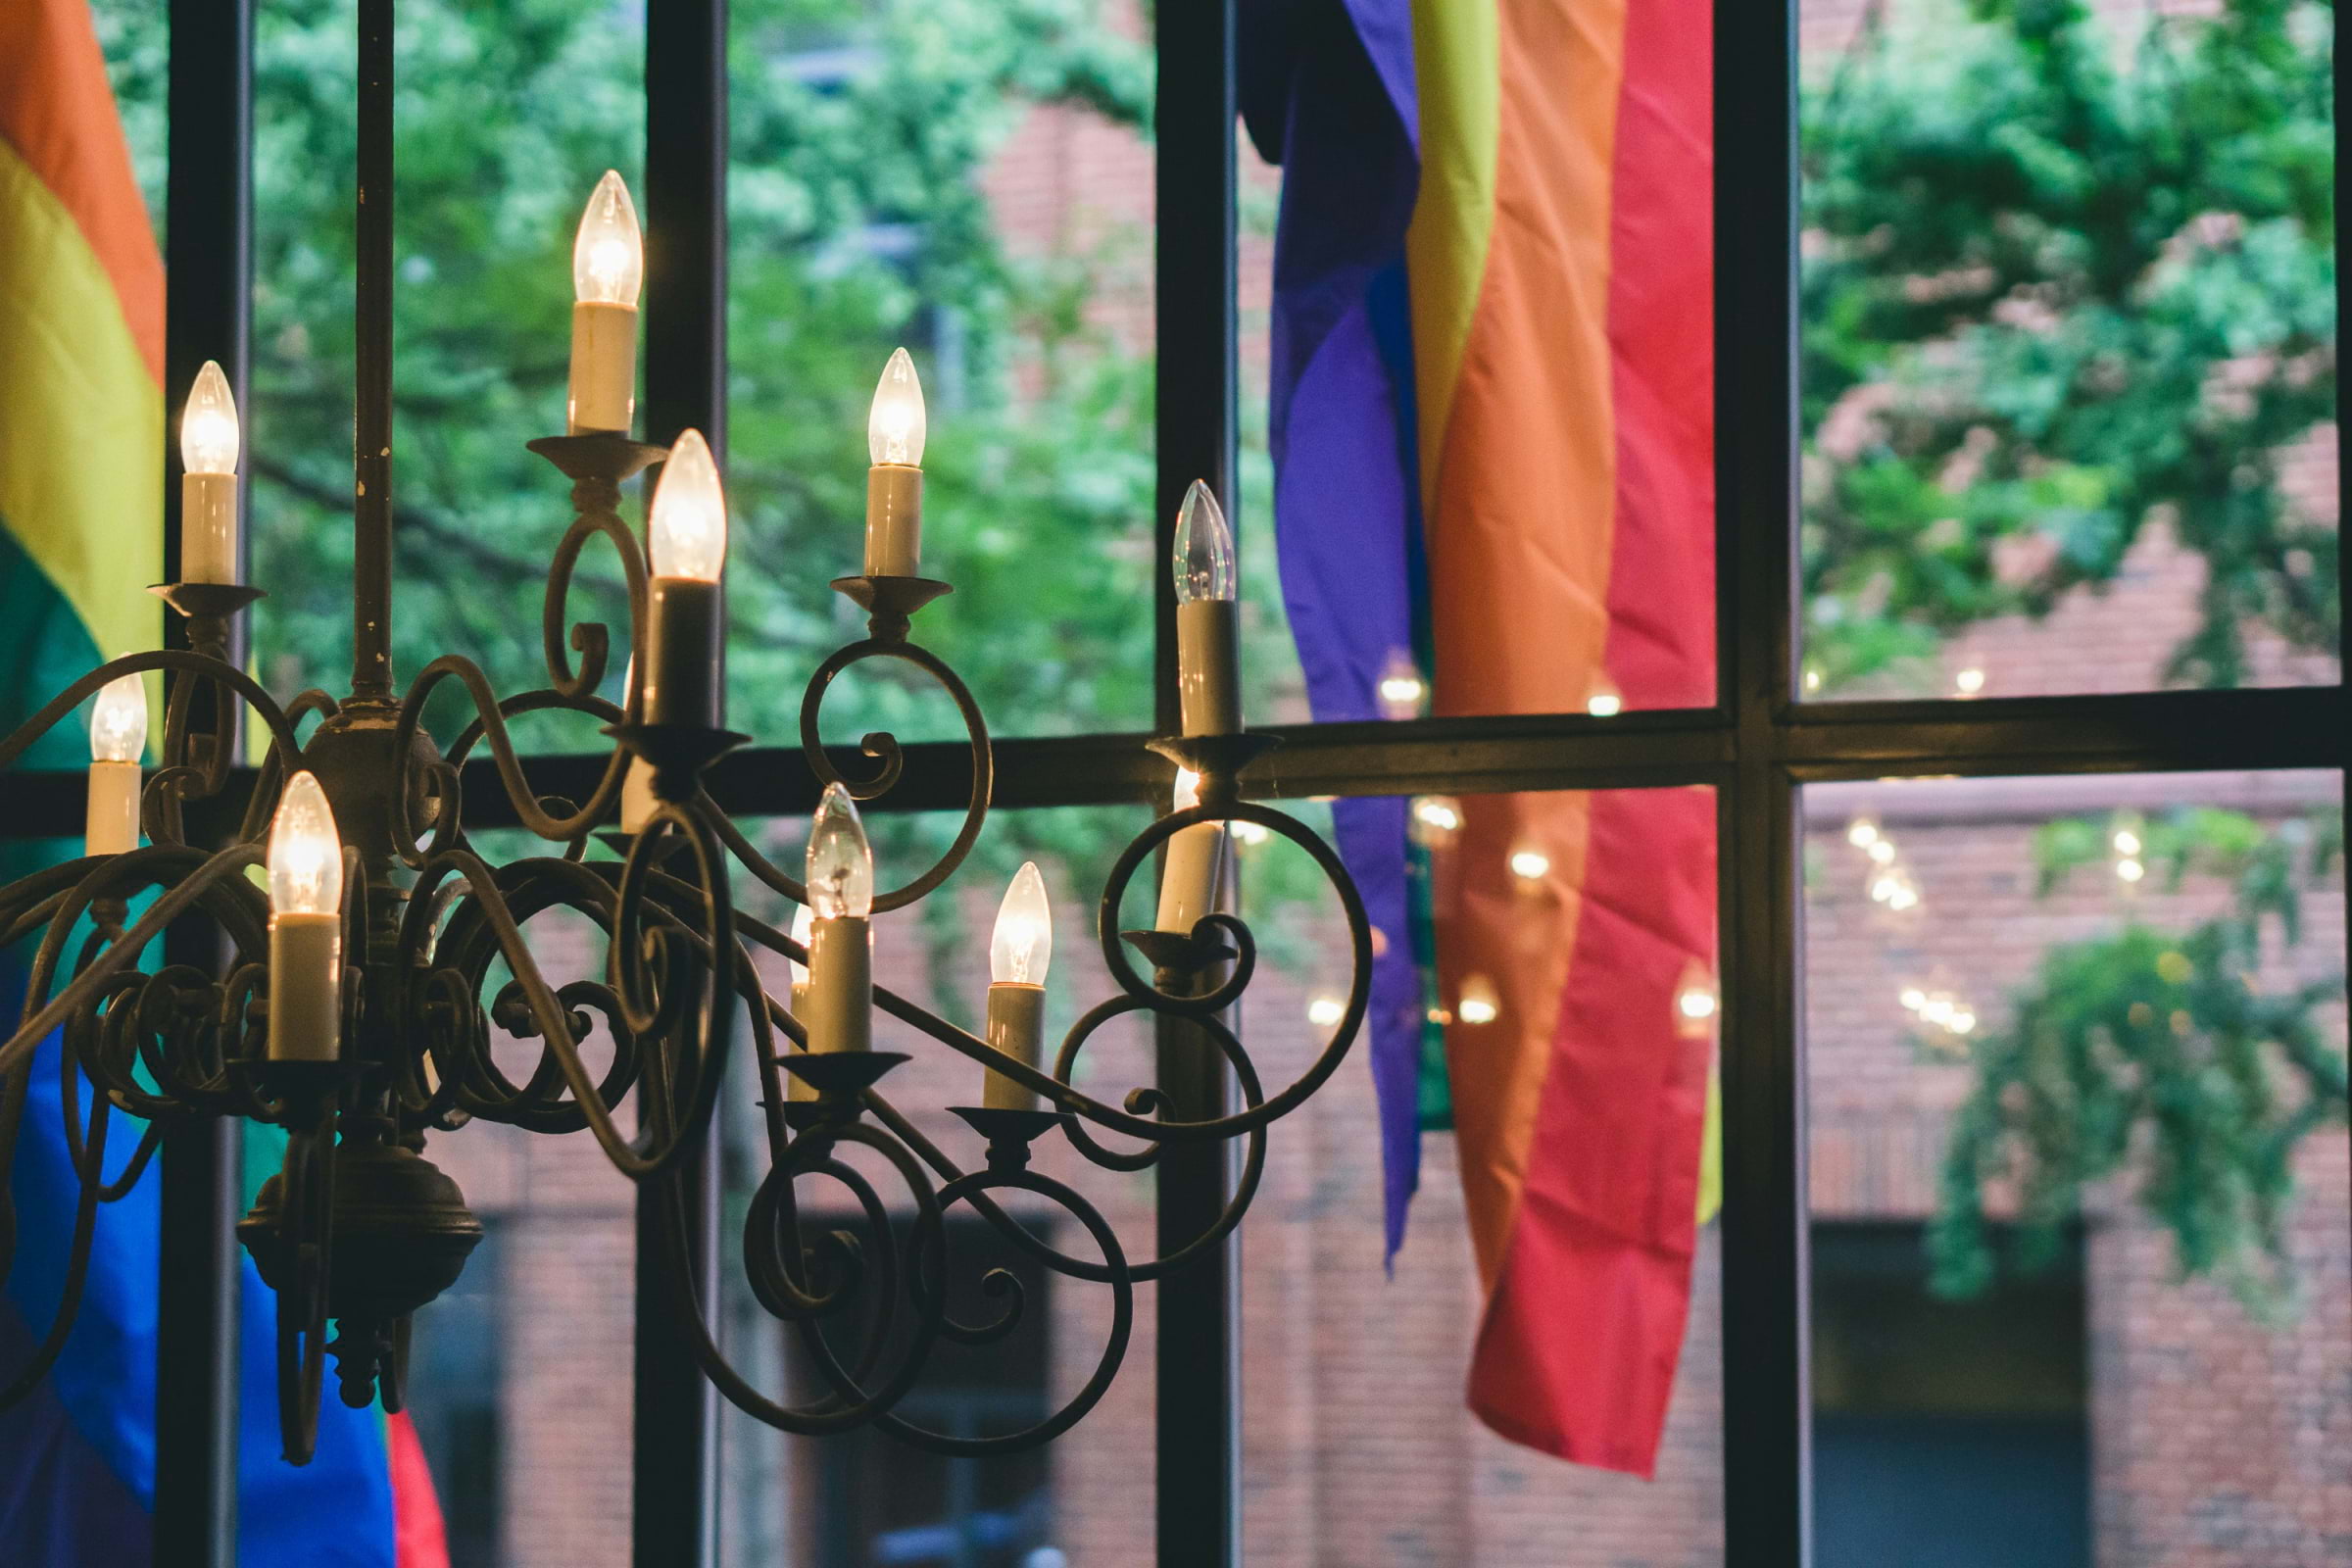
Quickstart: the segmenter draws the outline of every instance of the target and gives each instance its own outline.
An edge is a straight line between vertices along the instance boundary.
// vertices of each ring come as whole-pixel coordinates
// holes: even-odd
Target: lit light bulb
[[[1319,996],[1310,1002],[1305,1012],[1310,1024],[1320,1028],[1329,1028],[1338,1024],[1346,1015],[1346,1004],[1338,998],[1327,996]]]
[[[2113,836],[2113,847],[2120,856],[2136,856],[2142,848],[2142,844],[2137,834],[2127,829],[2117,831]]]
[[[1971,666],[1960,669],[1955,676],[1955,686],[1958,693],[1964,696],[1974,696],[1980,694],[1985,684],[1986,674],[1981,667]]]
[[[1880,829],[1875,819],[1865,816],[1853,818],[1845,832],[1849,843],[1858,848],[1867,849],[1880,839]]]
[[[1179,513],[1174,542],[1175,585],[1178,604],[1235,601],[1239,592],[1234,539],[1221,508],[1204,481],[1197,480],[1188,489]]]
[[[817,919],[865,918],[870,915],[873,898],[873,863],[870,848],[855,802],[842,784],[828,784],[812,821],[807,854],[807,880],[809,903]]]
[[[1412,808],[1414,819],[1437,836],[1448,835],[1458,830],[1463,823],[1458,804],[1446,797],[1425,797],[1415,802]]]
[[[883,371],[871,405],[868,427],[869,457],[874,466],[920,466],[927,434],[927,413],[916,368],[903,346],[894,351]]]
[[[1547,855],[1538,849],[1524,848],[1512,853],[1509,858],[1509,868],[1516,877],[1531,882],[1540,880],[1549,871],[1551,863]]]
[[[1963,1008],[1953,1012],[1948,1021],[1947,1026],[1954,1034],[1967,1034],[1973,1031],[1978,1021],[1973,1011]]]
[[[180,439],[184,469],[189,473],[228,475],[235,473],[240,453],[240,433],[238,416],[227,380],[218,362],[208,360],[199,371],[183,412]]]
[[[643,281],[644,255],[642,233],[628,188],[617,172],[607,171],[594,189],[582,217],[575,240],[573,267],[576,300],[582,302],[637,306]]]
[[[278,914],[332,914],[340,907],[343,879],[342,847],[328,800],[314,774],[302,770],[289,779],[273,819],[267,852],[271,909]]]
[[[109,762],[135,763],[142,760],[149,723],[144,680],[139,673],[129,673],[114,679],[101,689],[93,701],[90,723],[90,739],[93,760]]]
[[[812,935],[814,914],[810,906],[805,904],[798,908],[790,929],[791,938],[806,951]],[[790,983],[796,992],[808,983],[808,971],[805,963],[797,959],[788,959]]]
[[[1917,1012],[1925,1005],[1926,994],[1917,987],[1903,989],[1898,999],[1906,1010]]]
[[[1465,980],[1455,1009],[1456,1014],[1465,1024],[1482,1025],[1494,1021],[1499,1012],[1499,1004],[1492,984],[1484,975],[1472,975]]]
[[[1870,859],[1879,864],[1886,864],[1891,862],[1895,856],[1895,848],[1889,839],[1879,837],[1869,842],[1866,852]]]
[[[727,519],[721,480],[707,443],[699,431],[688,428],[671,448],[652,503],[648,526],[650,567],[655,576],[687,578],[715,583],[721,576],[727,545]]]
[[[2136,883],[2143,878],[2145,871],[2143,863],[2136,858],[2127,858],[2118,861],[2115,868],[2117,876],[2127,883]]]
[[[1623,706],[1621,695],[1603,680],[1588,699],[1587,710],[1591,716],[1604,717],[1617,715],[1622,710]]]
[[[1401,649],[1393,649],[1378,682],[1378,693],[1384,716],[1394,720],[1411,719],[1418,716],[1426,691],[1426,685],[1411,658]]]
[[[1712,1017],[1717,1007],[1717,1000],[1711,990],[1696,986],[1683,989],[1678,998],[1678,1008],[1683,1017],[1693,1020],[1700,1020]]]
[[[1050,961],[1053,942],[1051,914],[1045,886],[1035,862],[1025,862],[1011,881],[999,911],[992,936],[990,955],[992,980],[1001,984],[1043,985]]]

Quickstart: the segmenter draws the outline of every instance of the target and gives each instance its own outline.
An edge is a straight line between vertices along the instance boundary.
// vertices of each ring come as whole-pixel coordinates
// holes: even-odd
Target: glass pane
[[[1710,38],[1669,3],[1615,6],[1590,27],[1552,29],[1547,21],[1480,35],[1478,6],[1415,7],[1412,27],[1244,25],[1240,75],[1248,129],[1239,154],[1243,612],[1246,696],[1253,721],[1342,720],[1703,707],[1715,702]]]
[[[869,408],[894,346],[910,352],[927,407],[919,572],[956,588],[918,616],[913,635],[951,661],[1005,734],[1145,729],[1151,721],[1152,421],[1152,57],[1135,9],[1105,0],[1047,8],[941,7],[860,0],[760,0],[732,8],[729,490],[735,520],[729,659],[732,722],[763,736],[794,736],[806,677],[833,648],[863,634],[864,614],[826,584],[865,569]],[[828,741],[885,728],[909,741],[961,736],[954,706],[904,665],[881,662],[844,675]]]
[[[428,1140],[425,1153],[455,1180],[486,1231],[458,1283],[415,1317],[409,1406],[443,1515],[453,1568],[622,1568],[629,1562],[636,1195],[586,1131],[552,1137],[478,1119]],[[557,987],[605,975],[605,939],[584,918],[550,910],[524,927],[544,976]],[[524,1083],[540,1059],[540,1041],[491,1029],[495,1059],[512,1080]],[[519,832],[484,834],[483,854],[495,864],[536,851]],[[611,1061],[601,1023],[583,1044],[593,1073]],[[492,997],[509,977],[503,964],[491,966]],[[634,1109],[624,1101],[620,1123],[634,1129]]]
[[[2332,682],[2338,675],[2332,8],[2315,4],[1964,6],[1953,0],[1802,0],[1802,687],[1810,697],[1984,696]]]
[[[1042,1448],[984,1458],[942,1458],[870,1429],[825,1438],[785,1437],[728,1406],[723,1425],[722,1561],[748,1568],[858,1568],[876,1563],[1038,1568],[1068,1562],[1150,1562],[1153,1551],[1154,1287],[1136,1288],[1132,1338],[1108,1394],[1065,1436]],[[972,1031],[984,1027],[992,929],[1011,878],[1026,859],[1039,863],[1054,928],[1044,1002],[1047,1061],[1080,1012],[1113,994],[1095,942],[1094,915],[1107,871],[1149,814],[1139,808],[997,811],[973,856],[947,885],[912,908],[876,919],[875,982]],[[1113,1316],[1109,1289],[1044,1269],[961,1203],[946,1215],[951,1311],[969,1324],[999,1318],[1006,1301],[973,1288],[990,1268],[1010,1269],[1023,1292],[1020,1322],[988,1346],[937,1345],[898,1413],[930,1430],[963,1438],[1000,1436],[1033,1426],[1078,1393],[1098,1365]],[[724,1323],[726,1351],[763,1392],[808,1402],[828,1391],[798,1336],[754,1301],[736,1260],[749,1200],[771,1161],[749,1093],[737,1097],[726,1144]],[[877,1019],[874,1047],[912,1054],[879,1087],[919,1132],[966,1171],[982,1166],[980,1139],[947,1107],[983,1102],[983,1071],[946,1047],[889,1019]],[[1092,1165],[1055,1130],[1036,1144],[1033,1169],[1069,1185],[1102,1213],[1133,1261],[1148,1256],[1155,1235],[1152,1176]],[[1093,1037],[1075,1065],[1079,1087],[1112,1104],[1155,1077],[1149,1030],[1121,1018]],[[960,816],[873,814],[867,818],[881,885],[904,883],[950,844]],[[855,1230],[870,1257],[875,1243],[845,1187],[811,1178],[795,1189],[810,1223]],[[1013,1198],[1012,1209],[1054,1245],[1082,1259],[1101,1255],[1079,1222],[1043,1199]],[[905,1241],[915,1207],[903,1178],[865,1150],[849,1149],[846,1161],[872,1182]],[[806,823],[782,820],[752,825],[765,852],[786,867],[802,863]],[[738,876],[745,912],[785,927],[795,911],[781,899]],[[827,1344],[846,1351],[864,1318],[858,1311],[826,1329]],[[760,966],[777,995],[792,983],[785,960],[763,954]]]
[[[2352,1200],[2345,1147],[2341,776],[2313,772],[1816,785],[1805,792],[1805,903],[1817,1550],[1820,1560],[2063,1568],[2109,1562],[2215,1562],[2269,1568],[2328,1560],[2352,1527],[2352,1472],[2331,1389],[2352,1373]]]
[[[1375,1075],[1388,1031],[1376,1029],[1318,1095],[1274,1131],[1263,1198],[1244,1228],[1244,1539],[1253,1563],[1474,1564],[1489,1568],[1686,1568],[1723,1561],[1719,1254],[1712,1217],[1690,1230],[1706,1189],[1703,1113],[1712,1048],[1713,798],[1677,790],[1420,801],[1430,918],[1408,942],[1434,942],[1442,960],[1425,1002],[1408,991],[1408,1052],[1430,1036],[1416,1077],[1420,1183],[1392,1271],[1384,1257],[1384,1163]],[[1334,911],[1299,897],[1310,885],[1295,852],[1271,842],[1242,852],[1242,911],[1267,932],[1271,959],[1250,994],[1248,1042],[1269,1079],[1290,1077],[1321,1046],[1347,980],[1345,928]],[[1590,832],[1581,888],[1513,870],[1492,835],[1498,810],[1537,824],[1550,811],[1589,812]],[[1502,1438],[1481,1413],[1561,1433],[1591,1461],[1608,1442],[1654,1446],[1654,1480],[1640,1479],[1634,1455],[1579,1465]],[[1677,908],[1648,911],[1623,887],[1623,848],[1647,832],[1649,888],[1674,887]],[[1471,914],[1482,904],[1517,915],[1524,936],[1498,967]],[[1697,952],[1675,952],[1636,926],[1644,912],[1691,926]],[[1508,1249],[1512,1263],[1491,1313],[1479,1250]],[[1687,1269],[1633,1257],[1642,1226],[1664,1253],[1693,1248]],[[1572,1355],[1578,1343],[1607,1344],[1616,1374]],[[1517,1193],[1494,1173],[1518,1150],[1525,1181]],[[1538,1107],[1518,1129],[1494,1112],[1504,1104]],[[1623,1367],[1663,1364],[1651,1392]],[[1497,1380],[1532,1388],[1529,1397],[1495,1398]],[[1657,876],[1661,854],[1689,875]]]
[[[405,684],[432,658],[457,651],[482,663],[502,697],[547,685],[538,630],[548,562],[569,519],[566,480],[523,444],[564,430],[574,233],[589,193],[607,167],[641,185],[643,31],[605,10],[565,7],[521,26],[507,9],[431,4],[403,7],[398,34],[395,347],[395,679]],[[244,468],[253,486],[253,581],[270,592],[254,613],[255,655],[262,681],[281,697],[315,684],[339,695],[349,688],[355,15],[350,0],[261,10],[256,22],[254,371]],[[592,547],[582,564],[572,617],[627,624],[616,572]],[[602,748],[593,720],[526,718],[517,741],[531,750]],[[445,737],[472,715],[455,690],[427,717]]]

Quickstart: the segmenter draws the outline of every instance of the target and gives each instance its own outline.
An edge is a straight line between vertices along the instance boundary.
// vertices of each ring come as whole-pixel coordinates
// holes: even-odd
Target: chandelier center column
[[[360,0],[357,54],[358,79],[355,350],[354,536],[355,543],[352,696],[362,699],[389,699],[394,691],[391,659],[392,533],[391,477],[394,108],[394,0]]]

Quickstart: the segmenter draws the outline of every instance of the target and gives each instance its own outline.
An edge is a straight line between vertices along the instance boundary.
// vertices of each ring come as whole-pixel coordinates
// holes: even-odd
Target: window
[[[1578,711],[1308,724],[1270,595],[1257,604],[1251,668],[1286,743],[1250,776],[1253,794],[1292,801],[1704,786],[1718,803],[1725,1213],[1702,1273],[1678,1418],[1701,1468],[1682,1476],[1683,1537],[1652,1521],[1610,1548],[1612,1565],[1890,1561],[1965,1482],[1979,1528],[1944,1561],[2081,1562],[2124,1532],[2255,1568],[2316,1560],[2347,1537],[2345,1174],[2341,1113],[2302,1135],[2287,1255],[2304,1263],[2305,1315],[2275,1331],[2215,1278],[2171,1283],[2174,1239],[2090,1204],[2040,1233],[1987,1200],[1975,1258],[2038,1249],[2042,1270],[1956,1298],[1934,1278],[1935,1159],[1974,1081],[1951,1039],[1993,1037],[2047,954],[2126,930],[2089,882],[2164,879],[2113,836],[2213,808],[2274,827],[2335,809],[2352,723],[2339,674],[2331,14],[2322,7],[1806,3],[1714,9],[1715,246],[1715,692],[1602,724]],[[790,699],[845,624],[822,580],[855,565],[857,424],[887,347],[922,345],[943,416],[936,560],[959,581],[938,640],[982,690],[998,726],[997,823],[1104,811],[1135,822],[1167,782],[1140,743],[1173,705],[1172,596],[1156,564],[1186,482],[1224,484],[1256,592],[1272,586],[1268,484],[1236,449],[1259,265],[1271,174],[1238,174],[1230,6],[1023,5],[924,102],[904,65],[993,8],[742,0],[534,12],[420,3],[404,13],[402,444],[404,668],[447,640],[486,655],[504,690],[538,685],[525,625],[563,494],[516,447],[552,424],[562,249],[583,181],[621,167],[674,266],[648,304],[648,408],[662,430],[730,418],[731,474],[757,573],[733,653],[734,695],[760,741],[711,772],[713,795],[742,820],[791,822],[813,803]],[[711,1409],[658,1316],[608,1313],[591,1354],[609,1395],[636,1348],[673,1371],[547,1466],[595,1464],[606,1504],[577,1542],[521,1525],[529,1475],[514,1406],[496,1415],[502,1561],[697,1562],[716,1473],[722,1559],[1220,1563],[1316,1537],[1280,1463],[1320,1442],[1280,1383],[1332,1365],[1227,1259],[1154,1290],[1116,1400],[1031,1469],[960,1472],[852,1444],[802,1456]],[[234,72],[172,86],[175,167],[234,168],[240,117],[254,116],[256,181],[220,220],[259,225],[257,274],[223,281],[215,232],[171,225],[174,365],[253,313],[254,440],[271,599],[256,641],[272,689],[332,680],[339,610],[348,7],[264,8],[250,89]],[[875,679],[838,697],[829,720],[893,729],[910,744],[877,834],[919,843],[969,776],[957,728],[932,694]],[[1274,1130],[1311,1143],[1294,1203],[1359,1200],[1340,1098]],[[933,1421],[1015,1417],[1050,1355],[945,1388]],[[2091,820],[2103,835],[2048,903],[2020,846],[2053,822]],[[2305,887],[2304,978],[2343,968],[2341,881]],[[1311,932],[1261,994],[1272,1050],[1321,986]],[[157,123],[157,35],[113,4],[120,84]],[[2149,1396],[2188,1379],[2249,1393],[2224,1442]],[[1941,141],[2050,182],[2005,200],[1989,175],[1913,182]],[[1268,1197],[1235,1255],[1259,1265],[1321,1237]],[[1398,1492],[1354,1561],[1411,1560],[1432,1530]],[[237,36],[239,0],[170,0],[172,38]],[[1898,869],[1931,914],[1966,894],[1969,915],[1905,931],[1871,888]],[[1121,204],[1058,205],[1053,181],[1095,158],[1118,170]],[[501,1221],[492,1271],[514,1301],[530,1277],[527,1210]],[[524,732],[548,789],[577,785],[576,728]],[[1459,1351],[1451,1319],[1415,1350],[1416,1408],[1452,1411],[1432,1369]],[[1455,1481],[1452,1495],[1495,1518],[1545,1473]],[[513,84],[505,138],[455,131],[483,80]],[[1126,1194],[1134,1221],[1199,1201],[1214,1170]],[[205,1466],[199,1389],[157,1459],[172,1474]],[[58,790],[7,822],[12,835],[71,832],[79,805]],[[1043,187],[1035,249],[1008,220],[1013,159]],[[1068,1536],[1080,1489],[1118,1500],[1118,1535]],[[469,1297],[420,1335],[452,1384]],[[2132,1479],[2201,1466],[2198,1496],[2175,1506]],[[1866,807],[1907,858],[1889,868],[1848,835]],[[483,1415],[472,1396],[444,1407],[443,1440],[463,1450]],[[1557,1562],[1525,1539],[1438,1561]],[[2052,116],[2097,121],[2093,178]],[[605,1181],[599,1221],[621,1235],[629,1198]],[[1047,1289],[1043,1323],[1059,1336],[1076,1294]],[[635,1252],[599,1252],[616,1303]],[[1987,377],[2028,361],[2037,402]],[[2313,1011],[2341,1062],[2340,1004]],[[735,1507],[769,1486],[792,1517]]]

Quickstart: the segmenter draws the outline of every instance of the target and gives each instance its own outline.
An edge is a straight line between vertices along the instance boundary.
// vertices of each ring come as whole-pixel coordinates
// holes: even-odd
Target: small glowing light
[[[2116,863],[2115,872],[2118,877],[2127,883],[2136,883],[2142,879],[2145,873],[2145,867],[2138,858],[2126,857]]]
[[[1391,720],[1409,719],[1418,716],[1427,687],[1412,660],[1402,649],[1393,649],[1378,681],[1378,694],[1384,715]]]
[[[149,723],[144,680],[137,672],[117,677],[101,689],[93,701],[90,724],[90,739],[93,760],[133,763],[142,760]]]
[[[870,848],[853,798],[843,786],[835,782],[826,787],[812,822],[807,853],[807,880],[809,903],[818,918],[863,918],[870,915],[873,896],[873,865]]]
[[[1451,1023],[1453,1014],[1447,1009],[1437,1005],[1425,1009],[1425,1018],[1428,1023],[1443,1027]]]
[[[637,306],[641,294],[644,257],[642,233],[626,184],[615,171],[607,171],[591,194],[576,234],[573,262],[575,297],[579,302]]]
[[[1963,1008],[1953,1011],[1946,1026],[1955,1034],[1967,1034],[1973,1031],[1978,1021],[1973,1011]]]
[[[1920,901],[1920,895],[1907,884],[1900,884],[1895,888],[1886,901],[1891,908],[1899,911],[1913,908]]]
[[[1849,843],[1857,848],[1867,849],[1880,838],[1880,829],[1875,819],[1865,816],[1858,816],[1849,823],[1846,834]]]
[[[654,575],[717,582],[723,569],[728,530],[724,496],[716,466],[705,439],[698,430],[687,429],[671,448],[652,502],[648,523],[650,567]]]
[[[342,848],[330,806],[315,774],[302,770],[289,779],[273,818],[267,854],[271,909],[277,913],[323,914],[335,912],[340,906],[343,878]]]
[[[1917,1012],[1925,1005],[1926,994],[1917,987],[1903,989],[1898,1000],[1907,1010]]]
[[[1871,881],[1869,889],[1870,896],[1874,902],[1885,903],[1889,902],[1900,886],[1896,877],[1888,873],[1879,875]]]
[[[1923,1017],[1933,1023],[1945,1024],[1954,1016],[1954,1003],[1947,997],[1938,995],[1928,998],[1920,1010]]]
[[[2120,855],[2130,857],[2137,856],[2143,848],[2142,843],[2137,834],[2128,829],[2115,831],[2112,840],[2113,849]]]
[[[1985,682],[1985,673],[1981,667],[1971,666],[1959,670],[1955,676],[1955,687],[1960,694],[1972,696],[1981,692]]]
[[[1306,1015],[1310,1023],[1319,1028],[1329,1028],[1338,1024],[1346,1015],[1346,1004],[1341,999],[1320,995],[1309,1002],[1306,1011]]]
[[[1808,692],[1818,691],[1822,684],[1822,672],[1816,667],[1807,667],[1803,673],[1803,689]]]
[[[1499,1014],[1499,1004],[1493,986],[1483,975],[1472,975],[1464,981],[1455,1011],[1460,1020],[1466,1024],[1483,1025],[1494,1021]]]
[[[927,434],[927,413],[915,368],[905,347],[896,349],[884,368],[870,410],[868,432],[870,461],[874,466],[920,466]]]
[[[1874,840],[1867,845],[1867,854],[1874,862],[1884,865],[1891,862],[1895,856],[1895,848],[1890,840],[1881,837]]]
[[[240,450],[240,430],[238,416],[225,375],[217,361],[207,361],[195,379],[183,413],[180,434],[183,466],[188,473],[227,475],[235,472]]]
[[[1547,855],[1537,849],[1522,849],[1512,853],[1509,858],[1509,866],[1512,873],[1523,880],[1532,882],[1540,880],[1548,873],[1551,863]]]
[[[1718,1006],[1717,999],[1711,991],[1697,987],[1686,988],[1679,996],[1677,1002],[1678,1009],[1684,1017],[1696,1020],[1712,1017]]]
[[[1587,710],[1590,715],[1602,717],[1618,715],[1622,709],[1622,699],[1616,692],[1604,690],[1593,693],[1588,701]]]
[[[1233,602],[1239,593],[1234,538],[1221,508],[1205,482],[1198,479],[1189,488],[1180,509],[1173,547],[1176,594],[1179,604],[1210,601]]]
[[[1458,804],[1449,798],[1434,796],[1421,798],[1414,803],[1413,814],[1416,821],[1440,834],[1449,834],[1458,830],[1463,823]]]
[[[1043,985],[1051,957],[1053,937],[1050,907],[1042,877],[1034,861],[1025,862],[1012,879],[998,915],[991,942],[991,974],[997,983]]]
[[[1269,841],[1272,835],[1271,831],[1261,823],[1247,820],[1231,822],[1229,830],[1237,845],[1246,848],[1255,848]]]

